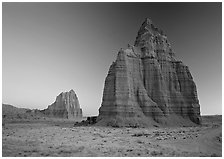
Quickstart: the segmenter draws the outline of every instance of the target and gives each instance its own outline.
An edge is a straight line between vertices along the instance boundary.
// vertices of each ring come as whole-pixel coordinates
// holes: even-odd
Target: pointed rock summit
[[[134,46],[129,45],[127,49],[121,49],[118,53],[116,61],[112,63],[105,81],[102,104],[99,110],[99,115],[97,119],[97,124],[100,125],[125,126],[142,126],[165,125],[189,125],[200,124],[201,120],[200,113],[200,107],[195,84],[188,67],[180,61],[176,59],[175,55],[167,38],[163,31],[154,26],[153,22],[148,18],[146,18],[139,30],[135,42]]]
[[[63,92],[59,94],[56,98],[56,100],[53,104],[49,105],[47,109],[44,110],[44,113],[49,116],[52,117],[60,118],[75,119],[73,118],[81,119],[82,117],[82,110],[79,103],[78,98],[74,90],[70,90],[69,92]]]

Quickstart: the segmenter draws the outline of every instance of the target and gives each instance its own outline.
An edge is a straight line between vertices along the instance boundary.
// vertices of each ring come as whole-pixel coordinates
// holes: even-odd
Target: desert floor
[[[162,128],[158,127],[152,128],[115,128],[109,127],[89,126],[73,127],[74,123],[70,121],[54,121],[18,122],[6,122],[2,129],[2,156],[20,157],[29,156],[59,156],[63,157],[74,156],[83,156],[87,157],[92,156],[113,156],[117,157],[126,156],[200,156],[222,156],[222,116],[205,116],[203,119],[203,125],[196,127],[184,127]]]

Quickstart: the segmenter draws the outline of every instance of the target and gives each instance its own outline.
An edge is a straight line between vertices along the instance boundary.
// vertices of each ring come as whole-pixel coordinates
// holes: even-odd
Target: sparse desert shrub
[[[134,150],[130,149],[125,150],[128,152],[132,152]]]
[[[141,133],[137,133],[132,135],[134,137],[139,137],[144,135]]]
[[[155,136],[160,136],[160,132],[156,131],[154,135]]]
[[[140,144],[145,143],[140,140],[136,140],[136,142]]]
[[[139,137],[143,136],[147,137],[151,134],[147,134],[143,132],[139,133],[138,133],[131,135],[134,137]]]
[[[212,153],[214,154],[211,154],[211,157],[219,157],[216,153]]]
[[[152,151],[151,154],[153,156],[161,156],[163,153],[160,151]]]
[[[75,125],[76,125],[80,122],[75,122],[74,126]]]
[[[115,128],[119,128],[120,126],[116,124],[112,124],[114,125],[110,125]]]

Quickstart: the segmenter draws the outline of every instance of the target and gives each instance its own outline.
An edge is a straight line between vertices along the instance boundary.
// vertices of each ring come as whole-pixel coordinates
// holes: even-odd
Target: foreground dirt
[[[222,156],[222,130],[221,117],[217,118],[205,118],[202,126],[198,127],[166,128],[122,128],[100,127],[88,126],[90,127],[73,127],[72,122],[66,123],[65,121],[57,123],[41,122],[6,123],[2,130],[2,153],[3,157],[8,156],[14,157],[16,156],[20,157],[29,156],[60,156],[64,157],[71,156],[86,156],[84,157],[93,156],[132,156]]]

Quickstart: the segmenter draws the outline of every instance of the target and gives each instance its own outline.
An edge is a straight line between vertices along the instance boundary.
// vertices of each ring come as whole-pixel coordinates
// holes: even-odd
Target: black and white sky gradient
[[[115,59],[120,48],[125,48],[129,44],[134,44],[135,38],[140,27],[145,18],[149,17],[157,27],[162,29],[170,41],[177,58],[183,61],[189,68],[196,83],[202,114],[221,114],[222,108],[222,18],[222,3],[216,3],[111,3],[21,3],[10,3],[2,2],[2,9],[2,102],[22,107],[43,109],[55,101],[56,96],[63,91],[68,91],[73,88],[79,99],[84,115],[98,115],[98,110],[101,105],[104,85],[104,81],[106,77],[110,66]]]

